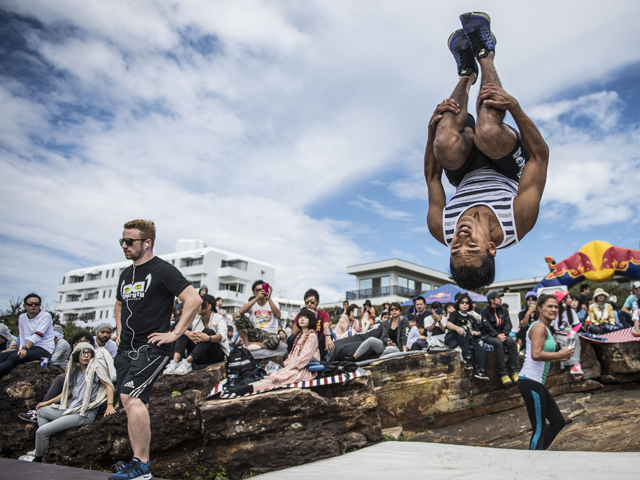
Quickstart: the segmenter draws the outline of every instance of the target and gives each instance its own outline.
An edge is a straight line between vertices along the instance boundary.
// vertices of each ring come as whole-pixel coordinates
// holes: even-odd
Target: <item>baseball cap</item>
[[[503,295],[502,293],[497,290],[492,290],[487,294],[487,298],[488,300],[502,297]]]
[[[640,288],[640,281],[634,281],[632,285],[634,289]]]

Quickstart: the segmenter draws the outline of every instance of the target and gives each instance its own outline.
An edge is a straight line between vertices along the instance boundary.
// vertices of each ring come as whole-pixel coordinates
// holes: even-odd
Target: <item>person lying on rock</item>
[[[164,370],[163,375],[184,375],[192,371],[192,364],[201,365],[209,365],[224,361],[229,353],[228,332],[226,320],[223,316],[217,313],[216,306],[216,299],[207,293],[200,296],[203,301],[195,318],[190,328],[179,338],[174,343],[173,359]]]
[[[96,361],[100,362],[104,368],[109,371],[112,383],[116,382],[116,372],[113,360],[111,356],[107,350],[103,348],[96,348],[95,353]],[[61,394],[63,390],[66,374],[62,373],[55,378],[44,397],[43,402],[48,402]],[[80,331],[73,336],[71,340],[71,350],[75,349],[78,344],[84,342],[95,345],[93,336],[88,332],[84,331]],[[25,421],[33,423],[37,423],[36,410],[29,410],[28,412],[18,414],[19,418]]]
[[[316,333],[316,317],[314,311],[304,308],[299,313],[296,321],[296,325],[300,331],[295,340],[293,348],[285,363],[285,367],[273,373],[264,379],[248,385],[228,388],[231,392],[237,395],[245,395],[249,393],[260,392],[272,389],[280,385],[285,385],[314,379],[317,374],[306,369],[309,362],[321,360],[318,349],[318,339]]]
[[[99,409],[106,401],[107,405],[104,416],[114,414],[114,390],[109,371],[95,358],[96,349],[91,343],[81,342],[74,347],[71,361],[68,366],[62,393],[52,399],[39,403],[36,407],[38,428],[36,432],[36,447],[32,455],[28,454],[19,458],[25,461],[41,462],[48,449],[50,437],[54,434],[59,432],[93,423],[96,419]]]

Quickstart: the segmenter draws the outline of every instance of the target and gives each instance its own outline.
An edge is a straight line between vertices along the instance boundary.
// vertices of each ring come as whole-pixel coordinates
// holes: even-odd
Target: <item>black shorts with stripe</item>
[[[506,156],[500,159],[491,159],[476,147],[475,143],[473,144],[470,152],[464,164],[459,168],[455,170],[445,170],[449,182],[456,188],[468,173],[474,170],[487,167],[498,172],[507,177],[518,182],[525,164],[529,159],[529,152],[523,143],[519,132],[509,125],[503,124],[515,132],[517,139],[514,149]],[[474,128],[475,122],[472,116],[468,114],[467,126]]]
[[[150,345],[141,347],[139,350],[125,349],[119,349],[115,358],[115,363],[117,378],[118,393],[127,395],[138,398],[148,404],[150,395],[154,383],[162,372],[169,359],[169,356]]]

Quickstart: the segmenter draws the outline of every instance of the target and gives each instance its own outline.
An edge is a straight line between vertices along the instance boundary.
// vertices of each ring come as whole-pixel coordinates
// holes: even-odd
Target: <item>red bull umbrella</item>
[[[599,283],[609,281],[615,274],[626,276],[632,279],[640,279],[640,251],[631,249],[613,246],[606,242],[600,241],[593,241],[583,246],[579,251],[559,262],[555,263],[551,257],[545,257],[549,267],[550,271],[534,290],[544,287],[559,286],[563,285],[569,288],[585,279]]]
[[[452,284],[447,284],[433,290],[424,292],[420,295],[424,298],[427,304],[430,304],[437,301],[443,304],[449,302],[455,302],[455,295],[460,292],[469,294],[472,300],[478,302],[487,302],[486,297],[471,291],[466,291]],[[412,300],[402,303],[402,306],[408,306],[412,305]]]

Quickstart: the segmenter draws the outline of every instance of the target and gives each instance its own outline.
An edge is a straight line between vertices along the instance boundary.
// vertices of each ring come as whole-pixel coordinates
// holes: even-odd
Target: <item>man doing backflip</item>
[[[133,264],[121,273],[118,283],[115,307],[118,349],[115,359],[118,389],[121,401],[127,413],[129,437],[134,457],[120,472],[111,476],[109,480],[145,480],[152,479],[149,464],[149,450],[151,434],[149,414],[147,408],[152,387],[167,362],[172,351],[172,343],[183,335],[193,320],[202,302],[201,298],[188,280],[172,265],[152,254],[156,235],[154,222],[144,220],[134,220],[126,223],[120,243],[126,258],[132,260]],[[184,304],[182,316],[173,331],[169,331],[171,315],[176,295]]]
[[[489,15],[473,11],[460,16],[463,28],[451,34],[448,44],[457,64],[459,81],[451,96],[438,105],[430,121],[424,164],[429,198],[427,221],[430,232],[437,240],[450,248],[450,269],[452,278],[458,286],[467,290],[476,290],[493,282],[495,275],[495,258],[497,250],[517,244],[535,225],[546,180],[549,153],[548,148],[538,129],[522,109],[516,99],[503,90],[494,66],[495,38],[491,32]],[[477,103],[477,123],[467,111],[469,90],[478,78],[478,62],[481,74],[481,88]],[[456,192],[447,204],[441,178],[443,169]],[[510,112],[520,132],[503,122],[506,110]]]

